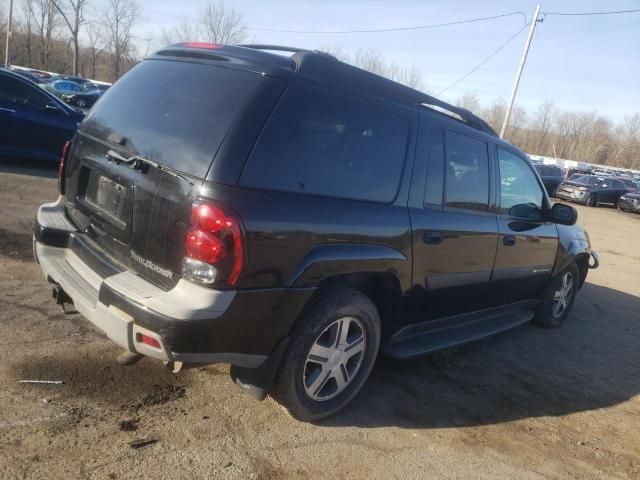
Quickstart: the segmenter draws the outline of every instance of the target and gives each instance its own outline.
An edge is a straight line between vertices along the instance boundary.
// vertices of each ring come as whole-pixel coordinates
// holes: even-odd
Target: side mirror
[[[554,223],[571,226],[577,222],[578,214],[576,209],[568,205],[560,203],[555,203],[550,211],[549,220]]]

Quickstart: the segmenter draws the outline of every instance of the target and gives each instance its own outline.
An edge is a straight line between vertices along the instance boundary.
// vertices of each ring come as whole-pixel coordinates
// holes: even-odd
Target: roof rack
[[[429,101],[422,102],[418,105],[448,116],[462,122],[487,134],[498,138],[498,136],[491,126],[479,117],[468,110],[460,107],[456,107],[433,97],[429,97]]]

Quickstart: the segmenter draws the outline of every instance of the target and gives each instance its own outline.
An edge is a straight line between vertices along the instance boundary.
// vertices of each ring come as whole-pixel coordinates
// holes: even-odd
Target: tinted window
[[[544,195],[535,175],[525,160],[516,155],[498,148],[498,154],[500,173],[500,213],[536,219],[541,216]]]
[[[429,138],[426,186],[424,203],[427,205],[436,205],[441,206],[443,197],[444,171],[444,153],[443,130],[431,130]]]
[[[36,87],[32,87],[22,82],[15,79],[0,75],[0,102],[11,103],[19,105],[27,105],[35,108],[42,109],[47,105],[48,101],[47,97],[39,92]]]
[[[241,184],[246,186],[299,193],[387,202],[392,201],[396,195],[403,166],[408,135],[408,121],[401,115],[354,102],[344,98],[294,85],[290,87],[267,124],[242,175]]]
[[[106,92],[83,124],[82,130],[104,140],[113,132],[126,137],[125,148],[131,152],[192,175],[204,177],[218,148],[237,114],[244,107],[262,77],[253,73],[208,65],[182,62],[149,60],[142,62],[135,67]]]
[[[450,207],[483,211],[488,211],[489,185],[489,172],[487,143],[458,133],[446,132],[446,205]]]

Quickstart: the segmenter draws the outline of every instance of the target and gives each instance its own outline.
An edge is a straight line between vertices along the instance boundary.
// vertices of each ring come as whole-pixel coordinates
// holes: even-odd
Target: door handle
[[[443,234],[441,232],[433,231],[426,231],[423,236],[423,240],[425,244],[434,245],[441,244],[444,238]]]
[[[514,246],[516,242],[516,237],[513,235],[505,235],[503,238],[503,244],[506,246]]]

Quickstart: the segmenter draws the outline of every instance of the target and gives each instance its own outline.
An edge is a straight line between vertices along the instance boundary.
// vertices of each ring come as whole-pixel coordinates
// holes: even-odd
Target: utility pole
[[[513,88],[508,107],[506,112],[505,117],[500,133],[500,138],[504,138],[505,133],[508,125],[513,105],[516,95],[520,80],[524,67],[529,49],[539,16],[541,5],[538,3],[534,14],[526,43],[517,73]]]
[[[5,56],[5,66],[8,67],[10,63],[10,46],[11,36],[12,22],[13,4],[13,0],[10,0],[9,7],[9,11],[7,27],[6,35]]]

